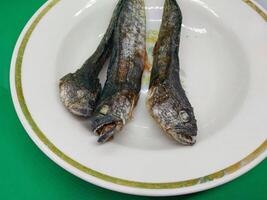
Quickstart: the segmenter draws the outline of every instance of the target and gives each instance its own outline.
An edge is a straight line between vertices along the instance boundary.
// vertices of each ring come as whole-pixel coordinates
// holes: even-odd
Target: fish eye
[[[188,113],[184,110],[181,110],[179,113],[179,115],[182,121],[185,122],[185,123],[190,121],[190,117]]]

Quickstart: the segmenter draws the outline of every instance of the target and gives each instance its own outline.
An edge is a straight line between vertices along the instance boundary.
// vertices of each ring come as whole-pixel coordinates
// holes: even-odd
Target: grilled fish
[[[94,115],[90,120],[92,129],[95,134],[99,136],[98,141],[99,143],[103,143],[113,138],[114,134],[122,129],[125,124],[132,116],[133,111],[137,103],[141,86],[141,80],[145,62],[146,52],[145,38],[146,32],[146,21],[144,0],[126,0],[121,10],[115,31],[113,41],[113,46],[110,63],[108,68],[107,79],[96,108]]]
[[[113,40],[114,32],[118,19],[121,10],[125,0],[120,0],[117,5],[113,13],[113,15],[107,30],[101,42],[96,50],[91,57],[87,59],[80,69],[79,69],[74,73],[70,73],[61,78],[59,84],[60,98],[65,107],[72,113],[78,116],[85,117],[89,117],[91,116],[96,105],[96,102],[100,94],[102,89],[98,77],[99,73],[106,61],[110,55],[113,44]]]
[[[196,142],[197,128],[197,124],[192,107],[180,82],[180,69],[178,53],[179,53],[180,36],[182,21],[182,14],[176,0],[165,0],[163,16],[158,39],[155,45],[153,55],[154,58],[149,89],[149,93],[147,101],[147,106],[152,116],[166,134],[170,136],[179,143],[185,145],[192,145]]]

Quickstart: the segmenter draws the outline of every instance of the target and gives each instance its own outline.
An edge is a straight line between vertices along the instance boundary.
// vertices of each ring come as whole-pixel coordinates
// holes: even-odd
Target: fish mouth
[[[184,130],[179,129],[181,130],[169,131],[167,131],[174,140],[183,145],[187,146],[191,146],[195,144],[196,142],[196,135],[197,137],[196,131],[191,130],[191,131],[183,129]]]
[[[109,123],[111,124],[107,124],[103,125],[95,130],[94,133],[99,136],[98,140],[96,141],[100,144],[102,144],[112,139],[114,135],[116,130],[115,131],[116,127],[116,123]]]
[[[174,136],[173,134],[174,139],[178,142],[183,145],[191,146],[195,144],[196,142],[196,136],[192,136],[183,134],[177,134]]]
[[[116,132],[120,131],[122,129],[123,123],[121,119],[115,116],[111,115],[104,115],[100,114],[98,115],[93,117],[89,119],[91,128],[94,134],[98,136],[98,138],[97,142],[100,144],[102,144],[112,139],[113,139],[114,136]]]

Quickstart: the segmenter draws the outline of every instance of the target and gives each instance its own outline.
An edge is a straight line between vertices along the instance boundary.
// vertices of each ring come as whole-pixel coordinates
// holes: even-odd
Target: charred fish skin
[[[87,59],[80,69],[79,69],[74,73],[70,73],[66,75],[60,79],[59,87],[60,97],[61,101],[66,108],[73,114],[82,117],[90,117],[92,114],[96,106],[96,102],[101,92],[102,88],[98,78],[99,73],[110,55],[113,43],[113,39],[115,28],[117,24],[118,18],[121,10],[126,0],[120,0],[117,4],[106,32],[98,47],[91,57]]]
[[[141,80],[144,67],[146,51],[145,37],[146,33],[146,26],[145,7],[144,0],[126,0],[125,4],[122,9],[115,32],[113,44],[113,48],[106,82],[100,97],[98,103],[94,116],[90,120],[91,126],[94,133],[99,136],[98,142],[103,143],[113,138],[114,134],[122,129],[128,120],[131,119],[133,111],[137,103],[141,86]]]
[[[149,94],[147,100],[147,105],[151,115],[160,126],[165,133],[170,136],[179,143],[185,145],[192,145],[196,143],[197,127],[197,123],[195,118],[193,109],[189,101],[181,84],[179,71],[180,69],[178,53],[179,53],[180,36],[182,21],[182,14],[176,0],[165,0],[162,22],[158,39],[154,49],[153,57],[154,58],[149,89]]]

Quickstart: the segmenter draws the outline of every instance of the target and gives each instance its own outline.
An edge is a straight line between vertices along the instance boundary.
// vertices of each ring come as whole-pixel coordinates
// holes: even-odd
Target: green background
[[[12,52],[18,37],[25,24],[39,7],[46,1],[44,0],[0,0],[0,21],[0,98],[0,150],[1,154],[0,177],[0,200],[9,199],[62,199],[66,200],[101,199],[124,199],[133,200],[152,199],[152,197],[141,197],[123,194],[106,190],[88,183],[70,174],[58,166],[44,155],[31,140],[23,128],[15,113],[10,94],[9,83],[9,71]],[[206,191],[191,195],[162,198],[159,199],[214,199],[218,200],[223,199],[262,199],[267,200],[267,159],[246,174],[239,178],[225,185]]]

